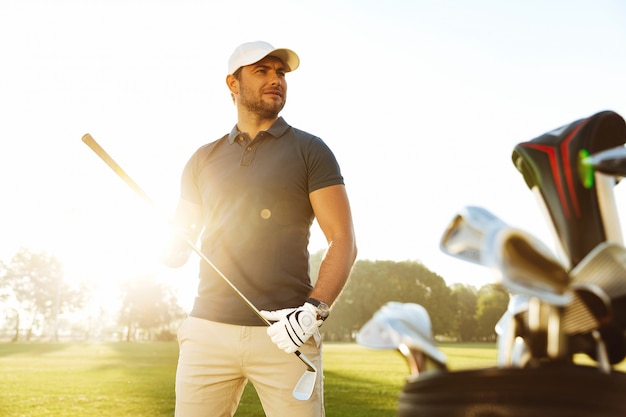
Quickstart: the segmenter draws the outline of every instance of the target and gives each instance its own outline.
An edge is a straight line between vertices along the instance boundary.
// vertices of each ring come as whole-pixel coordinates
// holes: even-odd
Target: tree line
[[[96,340],[100,338],[123,340],[166,340],[175,338],[176,329],[185,315],[185,311],[178,303],[172,286],[165,285],[149,274],[127,278],[120,287],[117,310],[113,315],[98,304],[98,293],[86,283],[74,288],[64,281],[63,264],[55,257],[44,252],[34,253],[22,247],[9,262],[0,262],[0,341],[28,341],[38,339],[59,340],[61,334],[76,340]],[[495,286],[487,285],[477,289],[473,286],[458,284],[447,286],[444,279],[417,261],[381,261],[359,260],[355,264],[345,288],[333,307],[330,318],[321,329],[326,341],[354,341],[358,331],[383,305],[390,301],[418,303],[425,307],[431,318],[433,333],[439,338],[460,341],[494,341],[496,323],[507,308],[509,295]],[[318,252],[311,256],[311,274],[314,281],[324,252]]]
[[[160,282],[150,275],[133,276],[123,281],[119,288],[119,295],[116,305],[117,310],[111,314],[110,307],[105,308],[97,287],[87,280],[74,287],[66,282],[63,265],[56,257],[44,252],[34,252],[22,247],[8,262],[0,261],[0,340],[18,341],[45,340],[58,341],[62,335],[73,340],[136,340],[173,339],[178,322],[185,316],[184,310],[179,306],[172,288]]]
[[[460,284],[447,286],[444,279],[417,261],[382,261],[358,260],[354,266],[346,286],[331,311],[331,317],[321,328],[326,341],[354,341],[358,331],[383,305],[390,301],[421,304],[428,312],[431,320],[434,335],[442,339],[457,341],[496,341],[495,325],[507,308],[509,295],[494,285],[486,285],[478,289],[472,286]],[[321,261],[322,252],[312,257],[312,270],[318,270],[317,264]]]

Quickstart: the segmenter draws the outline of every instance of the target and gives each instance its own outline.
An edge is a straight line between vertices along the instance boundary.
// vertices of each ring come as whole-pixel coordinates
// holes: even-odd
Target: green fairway
[[[172,416],[174,407],[174,380],[178,349],[176,343],[144,343],[60,344],[35,343],[31,344],[0,344],[0,415],[14,417],[82,417],[86,416],[137,417]],[[325,399],[328,416],[349,417],[395,416],[397,397],[409,369],[398,352],[372,350],[353,344],[325,344]],[[448,354],[452,367],[476,367],[491,366],[496,362],[494,345],[444,345],[441,349]],[[248,385],[236,416],[241,417],[263,416],[255,391]]]
[[[100,344],[37,344],[0,344],[0,415],[9,417],[55,417],[102,416],[137,417],[172,416],[174,407],[174,378],[178,345],[171,343],[135,344],[120,343]]]
[[[0,415],[10,417],[150,417],[173,416],[174,406],[174,382],[178,348],[175,343],[158,342],[154,343],[54,344],[43,343],[23,344],[0,344]],[[397,395],[403,386],[409,368],[398,352],[373,350],[354,344],[338,344],[326,343],[325,348],[325,398],[328,417],[396,417]],[[486,368],[496,365],[496,349],[494,344],[443,344],[439,347],[448,357],[449,366],[453,370]],[[263,413],[254,390],[248,385],[236,417],[262,417]]]

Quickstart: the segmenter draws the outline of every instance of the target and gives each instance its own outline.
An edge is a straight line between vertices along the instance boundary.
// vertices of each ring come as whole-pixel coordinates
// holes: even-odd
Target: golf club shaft
[[[152,206],[156,211],[156,206],[153,201],[143,190],[121,167],[95,140],[88,132],[82,137],[82,141],[94,151],[112,170],[144,200]],[[185,237],[184,241],[190,248],[194,252],[216,272],[220,277],[258,317],[268,326],[272,325],[266,318],[262,316],[257,307],[242,293],[238,289],[200,249],[189,239]],[[310,370],[312,363],[297,350],[295,353]]]

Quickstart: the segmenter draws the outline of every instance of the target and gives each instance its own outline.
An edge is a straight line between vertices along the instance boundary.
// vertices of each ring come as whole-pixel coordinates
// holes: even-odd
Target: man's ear
[[[239,92],[239,82],[235,76],[231,74],[228,74],[226,78],[226,83],[229,89],[232,94],[238,94]]]

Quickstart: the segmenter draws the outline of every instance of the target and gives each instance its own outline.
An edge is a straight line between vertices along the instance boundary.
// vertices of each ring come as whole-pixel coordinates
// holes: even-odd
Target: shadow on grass
[[[4,357],[14,355],[25,354],[34,356],[38,356],[67,349],[71,345],[66,343],[35,342],[34,342],[9,342],[5,343],[0,343],[0,357]]]

